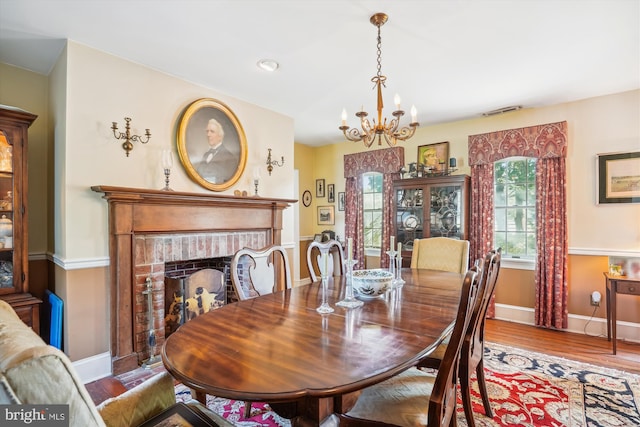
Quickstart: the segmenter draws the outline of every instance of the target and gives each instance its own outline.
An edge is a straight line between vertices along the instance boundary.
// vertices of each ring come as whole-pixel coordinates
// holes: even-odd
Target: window
[[[364,243],[365,248],[380,248],[382,237],[382,202],[383,198],[382,196],[383,186],[382,182],[383,174],[375,172],[363,173],[363,221]]]
[[[494,247],[502,247],[504,257],[519,258],[530,260],[534,260],[536,255],[536,196],[535,192],[536,158],[512,157],[494,163],[494,205],[495,213],[494,236]]]

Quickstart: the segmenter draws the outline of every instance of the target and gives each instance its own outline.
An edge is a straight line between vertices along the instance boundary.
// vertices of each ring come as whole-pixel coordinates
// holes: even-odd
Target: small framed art
[[[335,215],[334,206],[319,206],[317,209],[318,220],[317,223],[319,225],[334,225],[335,221]]]
[[[419,146],[418,151],[417,163],[424,165],[423,168],[425,174],[443,174],[447,172],[449,157],[449,142],[439,142],[441,143],[430,144]]]
[[[617,203],[640,203],[640,152],[628,152],[622,153],[601,154],[597,156],[597,164],[598,190],[597,200],[598,204]]]
[[[335,201],[335,192],[334,194],[335,189],[335,185],[333,184],[328,184],[327,187],[327,191],[328,203],[334,203]]]
[[[339,192],[338,195],[338,211],[344,211],[345,209],[345,192]]]
[[[316,179],[316,197],[319,198],[325,197],[325,180],[323,179]]]

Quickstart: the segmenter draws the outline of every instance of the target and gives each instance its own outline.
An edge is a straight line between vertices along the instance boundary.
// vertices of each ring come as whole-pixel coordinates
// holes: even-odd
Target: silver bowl
[[[392,287],[393,275],[391,272],[381,269],[369,269],[365,270],[357,270],[352,272],[352,286],[357,295],[366,298],[375,298],[387,292]]]

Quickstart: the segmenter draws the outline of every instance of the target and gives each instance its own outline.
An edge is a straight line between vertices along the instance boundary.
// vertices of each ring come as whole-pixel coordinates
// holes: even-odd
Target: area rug
[[[538,427],[615,427],[640,426],[640,376],[624,372],[491,343],[485,346],[485,375],[494,415],[493,419],[485,416],[475,378],[472,379],[472,399],[475,423],[478,427],[513,426]],[[207,407],[237,426],[248,427],[290,427],[289,421],[277,415],[265,403],[253,403],[250,418],[243,418],[244,402],[215,397],[207,395]],[[191,399],[190,389],[179,384],[176,388],[176,400],[183,401]],[[458,426],[467,426],[460,400],[458,410]],[[425,370],[435,375],[435,371]]]

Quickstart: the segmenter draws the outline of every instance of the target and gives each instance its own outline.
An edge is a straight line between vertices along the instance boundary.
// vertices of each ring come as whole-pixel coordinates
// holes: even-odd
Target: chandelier
[[[377,13],[370,17],[370,22],[378,28],[377,43],[377,74],[371,79],[377,89],[377,122],[374,118],[372,124],[366,117],[369,115],[364,111],[359,111],[355,115],[360,118],[362,131],[355,128],[351,128],[346,125],[347,114],[344,108],[342,112],[342,124],[339,128],[348,140],[356,142],[362,140],[367,148],[371,147],[377,135],[378,141],[378,145],[382,145],[382,140],[383,136],[387,144],[392,147],[396,145],[398,140],[404,141],[410,138],[414,135],[416,128],[420,125],[417,121],[417,113],[414,105],[411,109],[411,122],[408,127],[399,128],[399,123],[400,119],[405,113],[400,108],[400,97],[396,94],[394,98],[396,109],[392,114],[394,118],[387,123],[387,118],[382,119],[382,111],[384,105],[382,95],[382,87],[385,86],[386,76],[381,74],[381,36],[380,27],[386,23],[388,19],[387,15],[383,13]]]

